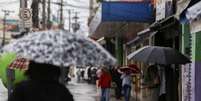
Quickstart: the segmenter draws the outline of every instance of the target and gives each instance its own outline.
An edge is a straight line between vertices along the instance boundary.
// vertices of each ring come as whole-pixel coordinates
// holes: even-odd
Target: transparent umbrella
[[[116,60],[101,46],[90,38],[82,36],[77,34],[73,34],[65,31],[58,30],[56,31],[46,31],[30,33],[26,36],[9,44],[4,47],[3,46],[3,51],[6,52],[14,52],[20,56],[21,56],[39,63],[46,63],[58,66],[62,66],[66,67],[72,65],[80,65],[84,66],[89,65],[99,66],[104,65],[114,65],[116,64]]]

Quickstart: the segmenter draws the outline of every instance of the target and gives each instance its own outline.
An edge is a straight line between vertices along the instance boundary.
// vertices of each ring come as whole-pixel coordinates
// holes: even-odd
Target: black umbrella
[[[172,48],[167,47],[151,46],[146,46],[128,55],[127,57],[129,60],[132,59],[139,61],[145,62],[148,63],[154,63],[167,65],[170,64],[184,64],[192,62],[185,56],[179,52]]]

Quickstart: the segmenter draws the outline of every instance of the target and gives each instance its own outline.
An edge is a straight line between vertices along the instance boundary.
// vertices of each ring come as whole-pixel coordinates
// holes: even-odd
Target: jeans
[[[125,101],[129,101],[131,92],[131,86],[127,85],[124,85],[123,88],[123,93],[125,100]]]
[[[101,97],[100,101],[109,101],[110,93],[109,92],[109,88],[101,88]]]

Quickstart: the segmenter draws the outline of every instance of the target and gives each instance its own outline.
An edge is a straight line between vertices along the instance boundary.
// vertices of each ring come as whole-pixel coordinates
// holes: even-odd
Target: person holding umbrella
[[[122,85],[123,93],[125,100],[125,101],[129,101],[130,99],[131,94],[132,80],[133,82],[132,75],[134,73],[139,73],[140,71],[135,64],[131,64],[133,65],[130,65],[126,67],[119,69],[122,71],[123,71],[121,78],[122,80]]]
[[[147,84],[143,85],[144,87],[149,89],[150,91],[150,95],[151,93],[149,100],[150,101],[157,101],[159,100],[160,90],[160,78],[158,69],[157,65],[153,64],[155,65],[152,65],[148,66],[147,70],[147,74],[146,76],[147,80]]]
[[[67,88],[62,84],[59,81],[60,74],[61,72],[59,67],[53,65],[42,63],[37,63],[33,61],[30,61],[28,70],[25,73],[25,74],[28,78],[27,80],[20,82],[22,83],[17,84],[15,88],[11,94],[8,99],[8,101],[74,101],[73,97]]]

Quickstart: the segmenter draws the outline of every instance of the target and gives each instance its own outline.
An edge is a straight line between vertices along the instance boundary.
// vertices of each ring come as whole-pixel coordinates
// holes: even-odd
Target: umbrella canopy
[[[154,63],[167,65],[170,64],[183,64],[190,63],[190,60],[185,56],[174,49],[172,48],[167,47],[151,46],[146,46],[128,55],[127,57],[129,60],[132,59],[139,61],[145,62],[148,63]]]
[[[122,72],[127,72],[136,73],[140,73],[140,69],[136,66],[138,65],[132,64],[130,64],[130,65],[119,68]]]
[[[115,58],[112,57],[104,48],[94,41],[87,37],[82,36],[77,34],[73,34],[65,31],[58,30],[56,31],[44,31],[40,32],[30,33],[26,36],[7,45],[7,46],[3,47],[3,51],[6,52],[14,52],[21,56],[39,63],[46,63],[58,66],[62,66],[66,67],[72,65],[93,65],[97,66],[104,65],[114,65],[116,62]]]

